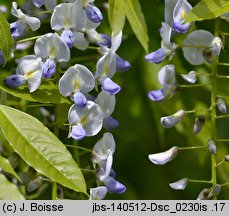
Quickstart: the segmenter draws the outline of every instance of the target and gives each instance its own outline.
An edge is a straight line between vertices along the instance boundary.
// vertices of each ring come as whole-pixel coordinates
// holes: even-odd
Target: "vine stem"
[[[218,60],[216,56],[213,56],[213,60],[212,75],[212,82],[211,101],[211,105],[212,109],[211,116],[211,139],[214,141],[216,141],[216,109],[214,105],[216,100],[217,82],[217,70]],[[216,158],[215,154],[212,154],[211,157],[211,177],[212,185],[214,188],[217,184],[217,180],[216,165]],[[219,32],[220,24],[220,20],[218,19],[216,19],[215,24],[214,36],[218,36]],[[216,197],[213,199],[217,199]]]

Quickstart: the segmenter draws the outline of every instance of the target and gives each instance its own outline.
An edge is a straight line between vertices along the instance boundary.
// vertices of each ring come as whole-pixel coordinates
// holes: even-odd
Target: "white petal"
[[[88,40],[85,38],[84,33],[79,32],[75,31],[74,34],[75,40],[74,47],[76,47],[78,49],[82,50],[86,50],[89,44]]]
[[[162,27],[160,31],[160,34],[163,42],[163,46],[167,47],[165,48],[170,48],[171,46],[170,40],[171,38],[172,30],[170,26],[166,23],[163,22],[162,25]]]
[[[77,64],[76,65],[69,68],[66,72],[61,78],[59,84],[59,89],[61,94],[65,96],[70,96],[73,92],[73,94],[78,91],[80,91],[83,93],[87,93],[93,89],[95,84],[94,81],[94,76],[85,66]]]
[[[189,83],[194,84],[196,82],[197,78],[197,73],[195,71],[191,71],[187,74],[181,74],[182,78]]]
[[[194,31],[187,36],[187,38],[185,38],[183,42],[183,46],[182,51],[183,49],[185,59],[190,63],[194,65],[199,65],[205,62],[205,59],[203,55],[204,46],[209,46],[210,48],[213,39],[214,37],[210,32],[203,30],[196,30],[198,31]],[[184,47],[188,45],[188,46],[192,45],[197,47]]]
[[[176,190],[184,190],[186,187],[189,181],[189,179],[188,178],[184,178],[180,180],[176,182],[174,182],[169,184],[170,187]]]
[[[95,159],[92,161],[96,163],[96,161],[105,160],[108,158],[108,150],[110,150],[113,155],[115,151],[115,141],[112,134],[108,132],[103,135],[103,136],[95,145],[93,149],[93,158]]]
[[[26,15],[24,17],[25,22],[29,25],[32,31],[35,31],[40,28],[41,23],[39,19],[35,17],[31,17]]]
[[[91,188],[90,191],[90,196],[89,200],[100,200],[104,199],[105,195],[106,197],[107,192],[107,188],[104,186],[99,186],[101,187]]]
[[[116,71],[116,54],[109,50],[106,54],[99,59],[97,63],[96,68],[97,69],[95,75],[96,79],[101,83],[108,77],[108,78],[112,78]]]
[[[112,42],[112,47],[111,48],[113,52],[116,52],[119,47],[120,47],[122,40],[122,32],[121,30],[118,34],[114,35],[114,33],[112,33],[111,44]]]
[[[158,79],[161,85],[165,86],[163,87],[167,87],[169,88],[175,85],[175,66],[170,64],[171,65],[167,65],[163,67],[162,67],[158,74]]]
[[[91,101],[88,101],[86,106],[84,108],[80,108],[75,105],[72,106],[69,111],[68,116],[68,120],[70,125],[80,125],[83,127],[87,134],[86,136],[91,136],[95,135],[101,130],[102,126],[103,118],[103,114],[101,109],[100,106],[95,103]]]
[[[64,41],[62,40],[60,36],[55,33],[50,33],[43,35],[41,38],[37,39],[35,44],[34,47],[34,51],[36,55],[42,58],[46,58],[49,57],[58,61],[61,62],[65,61],[65,62],[69,61],[70,57],[70,51],[68,47]]]
[[[149,157],[150,161],[155,164],[159,165],[163,165],[169,162],[175,158],[178,153],[178,151],[179,149],[175,146],[173,147],[168,150],[164,152],[154,154],[150,154]]]
[[[64,3],[57,5],[54,10],[53,15],[52,13],[50,24],[51,22],[51,28],[54,30],[62,30],[62,28],[69,29],[71,28],[73,30],[80,29],[84,27],[86,23],[87,16],[85,11],[75,3]]]
[[[165,0],[165,10],[164,14],[165,18],[165,22],[171,27],[173,26],[173,13],[176,3],[177,5],[177,0]]]
[[[191,4],[186,1],[188,0],[178,0],[178,1],[175,7],[173,12],[173,16],[174,22],[181,22],[179,21],[184,20],[192,9],[192,8]]]
[[[95,100],[95,101],[102,109],[103,114],[103,118],[105,118],[109,116],[113,113],[115,106],[116,101],[115,96],[115,95],[108,94],[103,91],[101,91]]]
[[[17,9],[17,3],[16,2],[12,2],[12,6],[11,11],[12,15],[18,18],[20,18],[25,14],[19,9]]]
[[[27,56],[21,59],[16,70],[16,73],[24,76],[28,83],[28,85],[30,92],[34,92],[39,86],[41,82],[42,76],[42,66],[43,64],[41,59],[35,56],[31,55],[29,56]]]

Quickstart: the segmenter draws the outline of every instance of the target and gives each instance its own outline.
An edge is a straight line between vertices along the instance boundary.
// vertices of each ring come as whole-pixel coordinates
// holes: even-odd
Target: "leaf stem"
[[[24,39],[16,41],[16,43],[21,43],[33,40],[35,40],[43,36],[44,35],[38,35],[40,36],[36,36]]]
[[[81,150],[86,151],[92,153],[92,151],[93,150],[82,147],[74,145],[70,145],[66,144],[65,146],[67,147],[80,149]]]
[[[188,150],[201,149],[207,148],[207,145],[203,145],[205,146],[198,146],[184,147],[178,147],[179,150]]]
[[[212,181],[202,180],[197,180],[189,179],[189,182],[196,183],[201,183],[212,184]]]
[[[217,167],[224,163],[225,162],[224,158],[223,160],[216,164],[216,168]]]
[[[55,182],[53,182],[52,193],[52,200],[57,200],[57,183]]]
[[[179,85],[180,88],[187,88],[200,87],[208,85],[207,83],[203,84],[199,84],[187,85]]]

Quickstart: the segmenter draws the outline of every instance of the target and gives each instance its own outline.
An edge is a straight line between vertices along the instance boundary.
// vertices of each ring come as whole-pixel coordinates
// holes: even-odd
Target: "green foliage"
[[[0,168],[6,172],[11,174],[17,178],[21,181],[19,177],[12,167],[8,159],[5,158],[0,155]]]
[[[147,27],[146,25],[144,16],[141,9],[141,6],[138,0],[128,0],[124,1],[120,0],[109,0],[109,19],[112,30],[115,34],[116,34],[122,30],[124,26],[125,22],[125,18],[126,16],[137,38],[145,50],[147,53],[148,51],[148,44],[149,40],[147,31]]]
[[[14,43],[13,39],[10,32],[10,28],[9,24],[5,18],[2,12],[0,10],[0,48],[2,51],[5,57],[6,62],[10,56],[11,51],[13,47]]]
[[[109,0],[109,9],[108,13],[109,17],[109,21],[111,26],[112,31],[115,34],[119,33],[123,28],[125,23],[125,10],[123,10],[124,6],[124,1],[122,0]]]
[[[4,175],[0,173],[0,200],[23,200],[25,199],[14,184],[8,181],[8,180]]]
[[[229,1],[227,0],[202,0],[197,4],[189,14],[186,20],[186,22],[201,21],[201,20],[217,18],[218,17],[224,13],[229,12]]]
[[[147,30],[147,25],[146,27],[144,16],[141,9],[141,6],[138,0],[126,0],[125,3],[125,10],[127,18],[136,36],[147,53],[148,51],[148,42],[149,40]]]
[[[38,172],[50,178],[50,179],[78,192],[86,193],[86,187],[84,179],[82,174],[78,166],[73,159],[69,152],[60,140],[41,123],[33,117],[27,114],[12,108],[6,106],[0,105],[0,125],[2,129],[3,133],[10,144],[19,155],[31,166]]]
[[[3,78],[0,78],[0,89],[16,97],[29,101],[45,103],[49,103],[60,104],[64,103],[68,104],[70,103],[69,100],[62,96],[59,92],[56,86],[50,81],[45,81],[40,85],[39,89],[32,93],[29,93],[27,86],[23,86],[19,88],[15,89],[11,89],[7,87],[3,84]]]

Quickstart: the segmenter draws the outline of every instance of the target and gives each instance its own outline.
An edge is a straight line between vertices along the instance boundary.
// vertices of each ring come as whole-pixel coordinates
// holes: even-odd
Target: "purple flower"
[[[145,56],[145,58],[148,62],[153,63],[159,64],[160,63],[167,57],[167,52],[165,48],[160,48],[154,52],[150,53]]]
[[[116,53],[116,69],[119,71],[124,72],[129,70],[131,66],[129,62],[123,59],[118,55]]]
[[[22,85],[26,82],[25,77],[22,75],[16,74],[14,74],[10,76],[5,79],[4,80],[4,84],[10,88],[14,88],[13,89],[18,87]]]
[[[42,69],[43,77],[46,78],[51,78],[54,74],[56,70],[56,64],[54,60],[49,58],[43,65],[43,71]]]
[[[86,135],[86,131],[84,130],[82,126],[78,125],[74,125],[74,127],[73,125],[70,132],[70,136],[76,140],[78,140],[78,141],[83,139]]]
[[[110,94],[117,94],[121,89],[121,87],[110,79],[111,78],[107,78],[103,81],[102,86],[102,90],[107,93]]]
[[[73,97],[74,103],[80,108],[84,108],[85,107],[87,103],[87,98],[84,96],[85,95],[80,92],[76,92]]]
[[[109,176],[109,177],[106,178],[103,182],[104,184],[107,188],[108,192],[113,193],[124,193],[126,191],[126,187],[121,183],[117,181],[113,178]]]
[[[67,29],[66,29],[62,32],[61,37],[65,42],[68,46],[70,48],[72,48],[75,42],[75,39],[74,34],[71,30]]]
[[[92,22],[99,23],[103,20],[103,17],[101,12],[96,6],[88,5],[86,8],[86,12],[88,19],[92,21]]]

